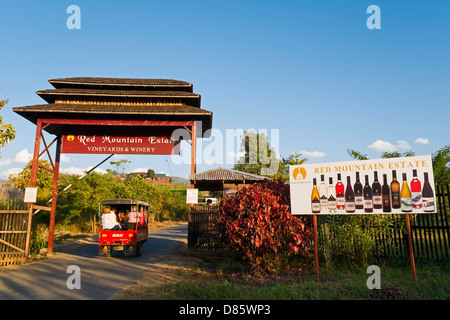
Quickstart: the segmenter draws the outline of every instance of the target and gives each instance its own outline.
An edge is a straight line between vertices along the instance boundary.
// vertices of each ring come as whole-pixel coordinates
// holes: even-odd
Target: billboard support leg
[[[408,235],[408,242],[410,257],[411,266],[412,270],[413,280],[415,283],[416,279],[416,272],[414,255],[412,243],[412,236],[411,232],[410,223],[409,214],[406,214],[406,224]]]
[[[318,249],[318,243],[317,224],[317,215],[313,215],[314,233],[314,243],[315,261],[316,279],[316,281],[319,281],[319,268]]]

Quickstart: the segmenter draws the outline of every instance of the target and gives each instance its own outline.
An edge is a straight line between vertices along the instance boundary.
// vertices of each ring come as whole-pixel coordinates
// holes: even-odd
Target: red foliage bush
[[[250,263],[254,270],[261,272],[275,272],[289,256],[309,249],[312,236],[309,219],[304,216],[294,216],[290,214],[290,195],[289,186],[281,179],[267,180],[262,183],[256,183],[249,187],[243,189],[233,195],[225,195],[220,204],[220,210],[216,225],[219,236],[219,240],[231,250],[242,253]]]

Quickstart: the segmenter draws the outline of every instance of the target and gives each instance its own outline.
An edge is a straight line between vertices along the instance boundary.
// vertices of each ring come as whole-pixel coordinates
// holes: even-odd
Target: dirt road
[[[185,251],[187,239],[187,222],[179,225],[150,230],[148,240],[144,245],[144,251],[142,257],[124,257],[120,255],[109,257],[98,257],[98,251],[97,238],[87,239],[80,244],[64,250],[43,261],[32,263],[10,270],[0,271],[0,300],[35,299],[45,300],[66,299],[94,299],[99,300],[119,298],[123,290],[144,283],[145,286],[156,286],[174,281],[167,270],[192,266],[196,261],[180,251]],[[80,288],[69,288],[67,283],[77,283],[68,278],[76,273],[68,266],[77,266],[79,270],[79,280]]]

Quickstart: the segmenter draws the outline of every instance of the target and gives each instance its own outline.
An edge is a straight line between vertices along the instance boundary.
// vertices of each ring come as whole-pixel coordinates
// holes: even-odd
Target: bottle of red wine
[[[336,201],[337,209],[341,209],[339,210],[345,209],[345,203],[344,186],[341,180],[341,175],[339,172],[337,175],[338,182],[337,180],[336,189]]]
[[[422,208],[422,191],[421,182],[418,180],[417,175],[417,170],[413,168],[413,179],[410,184],[411,186],[412,205],[413,209],[418,209]]]
[[[381,186],[378,180],[378,178],[377,171],[374,171],[374,181],[372,185],[373,201],[373,205],[374,209],[381,209],[382,207],[382,193]]]
[[[424,184],[422,192],[422,197],[423,201],[422,203],[424,212],[434,212],[435,210],[434,194],[428,179],[428,174],[426,171],[424,174]]]
[[[363,187],[360,181],[360,177],[359,172],[356,172],[356,181],[354,185],[355,203],[355,208],[358,209],[362,209],[364,208]]]
[[[369,180],[368,175],[365,175],[365,183],[363,191],[364,195],[364,211],[367,213],[373,212],[373,201],[372,190],[369,184]]]
[[[401,207],[400,198],[400,185],[398,181],[397,180],[396,174],[396,170],[392,170],[392,175],[393,179],[390,186],[391,190],[391,200],[392,208],[394,209],[398,209]]]
[[[346,212],[350,213],[354,213],[355,211],[355,196],[351,185],[350,176],[347,176],[347,185],[345,193],[345,206]]]
[[[388,184],[387,183],[387,174],[383,174],[382,196],[383,208],[383,212],[391,212],[391,204],[390,189]]]

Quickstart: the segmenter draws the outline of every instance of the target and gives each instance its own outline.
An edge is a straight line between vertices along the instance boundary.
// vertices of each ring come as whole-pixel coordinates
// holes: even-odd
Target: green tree
[[[53,174],[41,167],[51,167],[49,162],[46,160],[39,160],[39,165],[37,175],[36,185],[38,188],[38,192],[37,201],[40,202],[45,200],[45,203],[51,197],[53,186]],[[9,175],[9,179],[15,186],[21,190],[23,190],[30,185],[31,175],[32,161],[30,161],[26,167],[20,172],[16,174]]]
[[[259,175],[262,175],[270,177],[274,177],[280,174],[281,166],[274,149],[270,147],[268,142],[267,137],[264,133],[258,133],[250,131],[244,131],[244,137],[241,142],[241,146],[240,150],[243,155],[234,166],[233,169]]]
[[[3,148],[7,142],[8,143],[14,140],[16,132],[11,123],[5,123],[4,124],[3,119],[0,115],[0,143]],[[0,100],[0,111],[8,102],[8,100]]]
[[[150,177],[151,178],[155,176],[155,171],[152,169],[148,169],[147,173],[147,177]]]
[[[308,158],[301,158],[303,154],[296,152],[295,153],[290,155],[286,158],[282,158],[280,165],[281,166],[280,175],[284,180],[289,181],[289,165],[300,165],[308,161]]]
[[[123,160],[115,161],[110,161],[111,166],[115,166],[115,170],[112,170],[108,169],[106,170],[116,176],[118,175],[123,176],[126,170],[129,166],[131,162],[132,161],[130,161],[126,159],[121,159]]]
[[[450,184],[450,144],[438,150],[432,154],[433,162],[433,167],[434,175],[436,183],[443,185]]]

